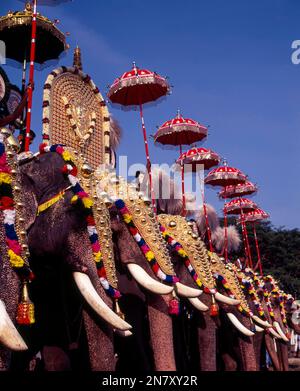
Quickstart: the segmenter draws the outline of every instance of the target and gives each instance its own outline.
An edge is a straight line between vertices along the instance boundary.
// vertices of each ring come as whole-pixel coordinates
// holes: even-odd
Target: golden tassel
[[[216,302],[214,295],[212,295],[212,303],[210,309],[210,315],[211,317],[215,317],[219,315],[219,308],[217,303]]]
[[[121,310],[119,304],[118,299],[114,299],[114,310],[117,315],[122,319],[125,320],[125,315]]]
[[[23,325],[30,325],[34,323],[35,323],[34,309],[34,305],[30,299],[29,297],[28,286],[28,281],[23,280],[25,281],[22,281],[22,296],[21,301],[18,306],[16,319],[18,324]]]

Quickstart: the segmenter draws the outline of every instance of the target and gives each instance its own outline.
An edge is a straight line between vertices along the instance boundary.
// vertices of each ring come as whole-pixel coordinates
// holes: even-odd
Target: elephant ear
[[[27,232],[34,222],[37,216],[38,204],[35,192],[34,191],[34,187],[29,175],[26,174],[26,171],[30,172],[29,167],[28,166],[34,162],[28,162],[20,167],[20,181],[22,196],[24,203],[23,217],[25,220],[25,227]]]

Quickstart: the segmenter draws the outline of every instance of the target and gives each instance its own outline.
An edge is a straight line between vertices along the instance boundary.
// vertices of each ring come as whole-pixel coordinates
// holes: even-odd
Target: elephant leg
[[[169,297],[163,296],[148,294],[148,313],[152,348],[153,350],[155,370],[158,371],[176,371],[175,357],[173,345],[173,339],[172,320],[168,313],[168,303]]]

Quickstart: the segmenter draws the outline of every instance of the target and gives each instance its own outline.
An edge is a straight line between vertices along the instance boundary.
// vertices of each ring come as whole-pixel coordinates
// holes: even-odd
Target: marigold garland
[[[16,212],[12,186],[13,180],[11,174],[11,168],[7,160],[7,156],[5,151],[4,136],[0,133],[0,208],[3,212],[4,218],[4,225],[8,257],[12,268],[16,271],[21,280],[25,279],[31,281],[34,277],[34,276],[27,262],[22,256],[22,250],[16,228]]]
[[[216,293],[216,289],[212,289],[205,287],[203,283],[201,281],[197,273],[193,267],[187,253],[186,252],[183,248],[181,244],[174,239],[166,229],[165,227],[160,224],[160,230],[164,239],[171,248],[183,259],[184,263],[188,270],[191,276],[200,289],[204,289],[205,293],[209,293],[214,294]]]
[[[260,316],[264,320],[266,320],[264,311],[261,304],[256,291],[251,281],[248,280],[240,277],[238,275],[238,277],[240,281],[244,286],[252,301]]]
[[[77,168],[73,161],[73,158],[70,152],[65,150],[63,146],[58,144],[50,146],[44,143],[40,145],[40,153],[55,152],[62,156],[65,163],[64,167],[62,169],[62,173],[68,176],[68,178],[71,184],[71,189],[74,194],[70,202],[74,204],[80,202],[84,209],[90,243],[92,248],[94,261],[96,265],[97,271],[101,284],[106,292],[109,296],[116,299],[121,297],[120,292],[109,284],[104,266],[98,234],[96,227],[92,209],[93,203],[89,196],[80,185],[77,176]]]
[[[128,227],[129,231],[134,238],[151,267],[153,271],[157,276],[160,280],[170,283],[175,283],[179,281],[178,277],[173,275],[168,275],[163,272],[160,267],[156,259],[154,253],[150,249],[141,235],[134,223],[131,215],[123,200],[119,199],[114,202],[121,215],[124,221]]]
[[[287,326],[287,322],[286,313],[284,305],[284,297],[281,292],[276,285],[274,278],[270,275],[266,275],[268,276],[264,277],[264,280],[270,282],[272,290],[270,294],[276,299],[279,303],[280,312],[282,319],[284,325]]]
[[[270,298],[271,296],[271,294],[267,289],[264,283],[263,285],[260,280],[252,270],[248,268],[247,271],[247,273],[249,273],[253,279],[255,283],[258,288],[262,289],[262,296],[264,297],[268,312],[272,321],[275,321],[275,316]]]

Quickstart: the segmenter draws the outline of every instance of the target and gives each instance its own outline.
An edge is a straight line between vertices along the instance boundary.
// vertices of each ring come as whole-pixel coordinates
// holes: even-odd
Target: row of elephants
[[[5,243],[5,222],[1,216],[0,311],[0,370],[96,370],[100,371],[189,370],[195,371],[236,370],[255,371],[270,368],[277,370],[288,370],[288,326],[299,333],[299,327],[293,315],[294,307],[292,297],[281,291],[271,276],[261,277],[249,269],[241,270],[208,251],[200,238],[203,234],[203,226],[180,216],[180,203],[175,207],[174,200],[158,200],[156,217],[146,195],[111,171],[91,170],[81,155],[75,151],[58,146],[51,147],[41,146],[39,154],[16,156],[8,130],[2,130],[1,139],[14,183],[13,194],[19,193],[19,202],[15,202],[17,225],[24,224],[30,256],[30,266],[35,276],[29,286],[30,295],[35,307],[35,323],[30,326],[15,325],[20,289],[20,280],[10,264]],[[100,246],[103,259],[101,265],[94,255],[99,253]],[[99,238],[99,249],[91,238]],[[123,295],[118,298],[118,288]]]

